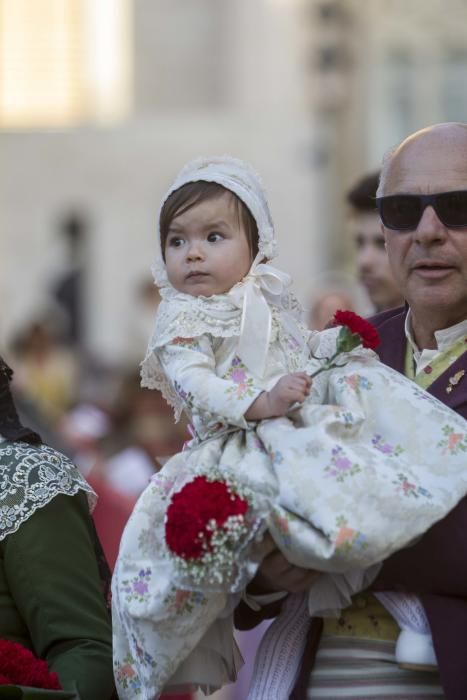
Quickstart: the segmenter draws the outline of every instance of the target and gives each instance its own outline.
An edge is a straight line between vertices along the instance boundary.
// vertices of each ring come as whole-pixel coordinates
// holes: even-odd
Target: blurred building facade
[[[363,172],[378,165],[384,150],[415,128],[447,119],[467,120],[467,94],[463,88],[467,67],[466,39],[467,0],[451,0],[448,13],[442,0],[393,0],[159,0],[0,0],[0,213],[0,345],[3,349],[20,326],[50,304],[50,290],[65,268],[66,252],[59,234],[60,221],[70,213],[80,212],[88,223],[85,296],[85,343],[94,354],[116,363],[135,356],[130,320],[137,311],[137,289],[148,274],[154,252],[155,230],[159,201],[171,179],[188,158],[228,152],[251,162],[264,179],[276,225],[281,252],[278,263],[294,276],[298,293],[304,297],[314,276],[347,266],[349,246],[344,237],[345,189]]]

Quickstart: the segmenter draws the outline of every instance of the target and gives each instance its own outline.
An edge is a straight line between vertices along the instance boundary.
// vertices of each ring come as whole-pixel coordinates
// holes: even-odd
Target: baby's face
[[[164,251],[168,278],[172,286],[179,291],[196,296],[210,296],[227,292],[248,273],[252,263],[250,249],[246,234],[241,224],[236,204],[232,195],[227,192],[215,199],[207,200],[193,206],[173,219],[170,225]]]

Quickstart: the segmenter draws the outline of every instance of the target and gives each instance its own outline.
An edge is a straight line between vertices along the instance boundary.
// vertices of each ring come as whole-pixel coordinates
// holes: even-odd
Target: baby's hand
[[[286,414],[292,404],[297,402],[302,404],[309,393],[312,382],[311,378],[305,372],[296,372],[298,373],[288,374],[281,378],[271,390],[267,393],[267,397],[271,416],[281,416]]]
[[[308,395],[312,382],[311,378],[305,373],[301,372],[289,374],[281,378],[271,390],[262,392],[256,400],[251,405],[245,414],[246,420],[258,420],[285,415],[289,409],[295,402],[302,403]]]

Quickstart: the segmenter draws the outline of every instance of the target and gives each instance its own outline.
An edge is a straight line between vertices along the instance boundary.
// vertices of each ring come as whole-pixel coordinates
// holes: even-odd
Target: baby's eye
[[[216,242],[223,239],[223,235],[221,233],[217,232],[212,232],[208,235],[207,240],[210,242]]]
[[[172,236],[168,241],[167,245],[171,247],[179,247],[184,243],[183,238],[175,236]]]

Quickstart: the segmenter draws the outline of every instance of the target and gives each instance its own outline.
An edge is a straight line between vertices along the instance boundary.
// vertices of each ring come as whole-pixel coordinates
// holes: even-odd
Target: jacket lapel
[[[448,406],[467,419],[467,349],[456,361],[428,387],[427,391]],[[403,309],[379,321],[377,316],[374,321],[381,339],[381,343],[377,351],[382,362],[404,374],[406,349],[405,324],[407,309]],[[445,391],[450,387],[452,387],[450,391]]]
[[[451,408],[467,418],[467,350],[442,374],[426,389],[434,396]]]

